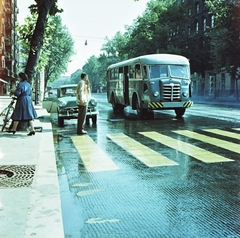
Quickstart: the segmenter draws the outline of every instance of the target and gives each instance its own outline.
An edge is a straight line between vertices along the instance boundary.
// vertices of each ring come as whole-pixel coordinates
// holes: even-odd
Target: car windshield
[[[62,88],[60,89],[60,93],[61,97],[72,96],[76,96],[76,87],[70,87],[66,88]]]

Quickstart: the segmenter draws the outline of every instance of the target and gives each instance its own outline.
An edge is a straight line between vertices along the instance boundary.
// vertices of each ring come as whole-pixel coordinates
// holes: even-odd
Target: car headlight
[[[91,106],[97,106],[97,100],[93,98],[91,100],[90,98],[88,105]]]
[[[156,90],[153,94],[154,98],[155,97],[159,96],[159,92],[157,91]]]
[[[66,106],[67,104],[67,102],[65,100],[61,99],[59,101],[59,106],[62,107]]]

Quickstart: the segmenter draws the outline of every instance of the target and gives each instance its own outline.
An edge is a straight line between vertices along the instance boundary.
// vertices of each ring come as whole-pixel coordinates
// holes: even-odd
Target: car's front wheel
[[[64,125],[64,118],[62,118],[58,116],[58,125],[59,127],[63,127]]]
[[[95,124],[97,123],[97,115],[93,115],[92,118],[92,123]]]

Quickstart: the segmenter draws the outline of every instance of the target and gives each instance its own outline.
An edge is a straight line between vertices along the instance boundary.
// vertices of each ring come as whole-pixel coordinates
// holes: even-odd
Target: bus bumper
[[[149,102],[148,105],[148,109],[152,110],[167,109],[185,108],[191,108],[189,107],[193,106],[193,102],[191,101],[187,101],[183,102]]]

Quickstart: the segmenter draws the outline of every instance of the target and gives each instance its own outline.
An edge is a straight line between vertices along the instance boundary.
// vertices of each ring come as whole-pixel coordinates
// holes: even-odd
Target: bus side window
[[[139,78],[137,79],[142,78],[141,68],[140,64],[136,64],[135,67],[135,78]]]
[[[124,76],[123,78],[123,67],[120,67],[119,70],[119,79],[122,80],[123,80]]]
[[[143,66],[143,78],[146,79],[147,79],[147,67],[145,66]]]
[[[118,79],[118,68],[115,68],[114,77],[114,79]]]
[[[130,64],[129,71],[129,78],[134,78],[134,67],[131,65]]]
[[[115,79],[114,78],[114,69],[111,69],[111,80]]]

